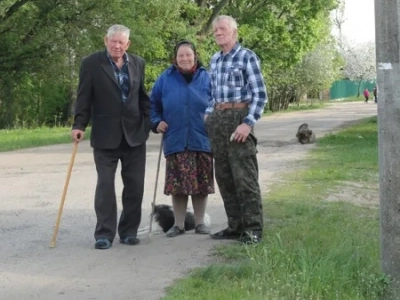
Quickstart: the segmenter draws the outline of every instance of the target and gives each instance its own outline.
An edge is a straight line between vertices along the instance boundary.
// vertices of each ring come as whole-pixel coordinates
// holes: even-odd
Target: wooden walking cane
[[[58,232],[59,227],[63,209],[66,196],[73,166],[78,147],[78,142],[75,142],[74,145],[71,158],[69,165],[66,179],[62,196],[60,205],[59,207],[57,219],[52,238],[50,245],[51,248],[54,248],[56,244],[56,239]]]
[[[152,231],[152,226],[154,214],[155,205],[157,192],[158,182],[159,177],[160,165],[163,147],[163,136],[162,134],[161,139],[159,153],[157,168],[156,174],[156,178],[154,192],[152,206],[152,211],[150,219],[149,229],[148,234],[148,238],[150,238]]]

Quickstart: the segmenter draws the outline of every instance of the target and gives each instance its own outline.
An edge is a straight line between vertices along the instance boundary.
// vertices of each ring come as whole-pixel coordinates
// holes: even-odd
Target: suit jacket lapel
[[[101,61],[101,66],[103,70],[117,86],[119,89],[119,83],[118,83],[112,66],[109,60],[108,59],[106,52],[105,51],[103,56],[102,54]]]

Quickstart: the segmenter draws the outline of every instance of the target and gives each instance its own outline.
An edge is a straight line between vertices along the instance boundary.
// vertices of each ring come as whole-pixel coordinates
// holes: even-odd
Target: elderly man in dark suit
[[[76,142],[80,142],[84,137],[84,130],[92,119],[91,145],[93,149],[97,173],[97,183],[95,195],[95,210],[97,218],[97,223],[94,236],[96,240],[95,249],[107,249],[111,247],[117,230],[121,243],[131,245],[138,244],[137,232],[141,219],[141,208],[144,190],[144,186],[146,151],[146,143],[151,127],[149,116],[150,101],[144,87],[144,77],[145,61],[140,57],[126,52],[130,44],[129,38],[130,30],[122,25],[113,25],[108,30],[104,40],[106,49],[92,54],[84,58],[81,63],[74,121],[72,129],[72,139]],[[121,174],[124,186],[122,196],[122,211],[117,228],[117,207],[115,191],[115,173],[119,161],[121,161]]]

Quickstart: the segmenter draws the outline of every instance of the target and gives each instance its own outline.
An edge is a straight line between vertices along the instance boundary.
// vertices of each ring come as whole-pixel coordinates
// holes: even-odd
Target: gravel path
[[[215,259],[210,254],[210,249],[222,242],[212,240],[207,236],[198,236],[190,232],[174,239],[168,239],[163,235],[153,236],[150,241],[144,236],[141,245],[132,247],[115,243],[111,249],[104,251],[93,250],[93,233],[95,222],[93,200],[96,177],[91,148],[87,141],[80,143],[72,174],[57,241],[57,248],[50,249],[49,244],[57,214],[72,149],[72,144],[51,146],[18,151],[0,153],[0,235],[2,239],[0,250],[0,300],[17,300],[34,299],[47,300],[68,299],[87,300],[91,299],[102,300],[114,299],[125,300],[159,300],[164,294],[164,289],[172,283],[174,279],[182,277],[192,268],[209,264]],[[312,145],[299,145],[294,138],[298,126],[306,121],[318,137],[342,126],[348,122],[377,114],[376,104],[354,103],[336,103],[319,110],[279,114],[263,118],[256,126],[256,134],[259,139],[260,182],[264,193],[268,192],[271,182],[283,171],[291,167],[295,161],[303,158]],[[147,225],[153,195],[160,137],[152,134],[148,142],[146,185],[142,227]],[[211,216],[214,230],[225,228],[226,218],[218,191],[209,200],[208,212]],[[162,194],[164,179],[164,162],[162,160],[157,203],[170,203],[170,199]],[[117,175],[117,194],[120,208],[121,180]]]

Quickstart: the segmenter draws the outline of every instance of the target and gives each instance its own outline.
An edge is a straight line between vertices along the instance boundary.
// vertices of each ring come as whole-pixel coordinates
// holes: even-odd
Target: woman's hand
[[[165,121],[161,121],[158,125],[156,129],[158,133],[165,133],[168,128],[168,126],[166,122]]]

